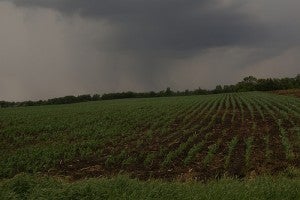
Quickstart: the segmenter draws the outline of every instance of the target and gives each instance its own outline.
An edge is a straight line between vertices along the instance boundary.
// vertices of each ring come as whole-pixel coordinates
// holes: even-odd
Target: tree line
[[[75,103],[92,101],[109,100],[115,99],[136,98],[144,98],[161,97],[178,96],[201,95],[223,93],[239,92],[254,91],[267,91],[280,90],[300,88],[300,73],[294,78],[276,78],[258,79],[252,76],[245,77],[242,81],[234,85],[223,85],[225,86],[218,85],[214,90],[208,90],[199,88],[194,90],[176,91],[172,91],[169,87],[165,90],[157,92],[152,91],[150,92],[132,92],[108,93],[101,95],[97,94],[91,95],[90,94],[86,95],[72,96],[73,95],[68,96],[50,99],[46,100],[32,101],[14,102],[0,101],[0,108],[13,107],[34,106],[47,105],[68,104]]]

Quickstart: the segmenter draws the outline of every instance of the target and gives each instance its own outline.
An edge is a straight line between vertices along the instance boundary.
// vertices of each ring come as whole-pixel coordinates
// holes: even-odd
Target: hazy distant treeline
[[[136,92],[132,92],[110,93],[101,95],[97,94],[91,95],[67,96],[45,100],[34,101],[14,102],[0,101],[0,107],[11,107],[30,106],[47,105],[66,104],[84,102],[90,101],[109,100],[115,99],[134,98],[146,98],[157,97],[178,96],[201,95],[209,94],[224,93],[236,92],[257,91],[267,91],[280,90],[300,88],[300,73],[294,78],[285,78],[277,79],[279,78],[258,79],[252,76],[246,77],[240,82],[234,85],[223,85],[225,86],[218,85],[215,89],[211,90],[207,90],[199,88],[195,90],[173,91],[169,88],[165,90],[158,92],[153,92],[155,91],[141,93]]]

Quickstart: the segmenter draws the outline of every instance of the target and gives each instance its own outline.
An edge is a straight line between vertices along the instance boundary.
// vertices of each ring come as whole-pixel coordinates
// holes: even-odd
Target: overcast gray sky
[[[241,80],[244,76],[253,75],[259,77],[293,77],[300,72],[300,0],[150,0],[0,0],[0,100],[15,101],[45,99],[59,96],[124,91],[141,91],[160,90],[170,87],[175,90],[192,89],[200,87],[210,89],[219,84],[231,84]]]

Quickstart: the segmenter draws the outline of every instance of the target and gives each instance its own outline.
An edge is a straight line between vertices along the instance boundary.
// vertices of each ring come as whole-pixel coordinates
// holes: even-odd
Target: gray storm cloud
[[[137,91],[160,90],[169,86],[175,89],[191,89],[199,87],[211,88],[218,84],[228,84],[236,82],[246,75],[255,75],[259,77],[273,77],[293,76],[299,72],[299,66],[300,60],[296,57],[300,52],[300,23],[298,19],[300,15],[297,10],[300,6],[299,1],[293,0],[282,1],[276,0],[255,1],[232,0],[97,0],[1,0],[0,8],[0,99],[11,100],[42,99],[71,94],[98,93],[131,90]]]
[[[167,0],[163,1],[159,0],[91,0],[86,1],[80,0],[13,0],[17,6],[34,7],[41,7],[55,9],[65,14],[72,15],[77,14],[83,17],[87,17],[106,20],[120,30],[116,34],[115,41],[111,41],[111,47],[148,53],[150,52],[165,51],[173,53],[177,51],[184,55],[196,51],[213,47],[232,45],[252,45],[261,41],[268,37],[268,33],[264,26],[252,15],[240,13],[234,3],[230,6],[225,6],[218,0]]]

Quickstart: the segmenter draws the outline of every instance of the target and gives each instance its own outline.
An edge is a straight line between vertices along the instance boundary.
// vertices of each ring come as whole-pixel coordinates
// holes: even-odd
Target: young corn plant
[[[122,162],[122,166],[129,166],[134,164],[137,163],[137,158],[132,156],[127,157],[129,158],[123,160]]]
[[[210,163],[219,147],[221,142],[221,139],[219,139],[216,143],[208,147],[208,152],[203,161],[204,166],[207,167]]]
[[[170,152],[166,157],[162,164],[163,167],[169,167],[173,160],[177,157],[182,154],[184,150],[186,150],[189,145],[191,145],[198,136],[198,135],[199,134],[195,133],[190,137],[189,137],[187,141],[183,143],[181,143],[179,147],[174,151]]]
[[[117,155],[109,155],[105,162],[105,166],[108,167],[109,167],[120,164],[122,163],[125,158],[126,160],[127,154],[125,150],[122,151],[122,152]]]
[[[270,135],[265,135],[264,139],[265,143],[265,154],[266,162],[270,162],[271,158],[272,150],[271,152],[270,145]]]
[[[230,97],[232,108],[232,114],[231,123],[233,123],[235,118],[236,112],[236,104],[235,100],[234,95],[231,95],[231,99]]]
[[[154,160],[156,156],[155,157],[155,153],[151,153],[147,154],[147,155],[143,163],[144,165],[144,166],[148,167],[153,165]]]
[[[240,97],[237,98],[237,103],[240,109],[241,115],[242,124],[244,124],[244,111],[245,113],[242,102]]]
[[[250,113],[252,121],[254,120],[255,116],[254,115],[254,111],[253,107],[250,102],[252,102],[247,98],[245,98],[245,97],[241,95],[240,98],[241,98],[241,102],[245,104],[243,105],[246,105],[246,107]]]
[[[189,165],[195,158],[197,154],[203,147],[205,143],[205,141],[203,141],[193,146],[189,151],[186,158],[184,159],[184,163],[185,165]]]
[[[227,169],[228,169],[231,158],[234,150],[238,142],[238,138],[236,135],[230,142],[228,146],[228,153],[225,158],[224,168]]]
[[[224,97],[220,100],[219,105],[215,114],[211,117],[210,121],[207,126],[203,127],[201,131],[203,132],[204,131],[208,130],[214,126],[216,122],[216,120],[223,106],[223,104],[225,99]]]
[[[279,108],[273,105],[269,102],[267,100],[263,99],[261,103],[260,101],[261,104],[268,112],[275,121],[279,130],[279,135],[281,139],[281,141],[285,151],[286,159],[291,160],[293,160],[295,156],[292,150],[292,146],[289,140],[286,135],[286,131],[282,126],[282,119],[278,119],[278,118],[275,114],[275,113],[271,108],[271,107],[276,110],[280,113],[283,114],[277,109]],[[286,118],[286,116],[284,113],[283,117]]]
[[[105,166],[108,168],[114,166],[116,164],[116,160],[114,156],[113,155],[109,155],[106,159],[105,162]]]
[[[265,121],[265,116],[263,112],[262,107],[251,98],[249,97],[247,98],[250,102],[250,103],[254,105],[254,107],[258,112],[263,121]]]
[[[292,149],[292,146],[289,140],[286,135],[286,132],[284,128],[280,126],[279,128],[280,132],[280,135],[281,141],[285,151],[287,161],[288,160],[293,160],[295,156]]]
[[[248,137],[245,141],[246,145],[245,156],[245,164],[247,169],[251,167],[251,156],[253,144],[253,137],[251,136],[252,137]]]
[[[226,108],[224,113],[222,117],[222,123],[224,124],[225,123],[225,119],[227,114],[229,110],[230,104],[230,97],[231,96],[227,95],[225,103],[225,108]]]

